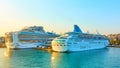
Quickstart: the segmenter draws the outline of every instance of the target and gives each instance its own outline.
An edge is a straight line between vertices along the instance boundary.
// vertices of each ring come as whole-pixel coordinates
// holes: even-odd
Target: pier
[[[115,47],[120,48],[120,45],[116,45],[114,44],[112,45],[107,46],[110,47]]]
[[[42,47],[39,47],[34,49],[40,50],[44,50],[50,52],[52,52],[53,51],[51,46],[46,46]]]

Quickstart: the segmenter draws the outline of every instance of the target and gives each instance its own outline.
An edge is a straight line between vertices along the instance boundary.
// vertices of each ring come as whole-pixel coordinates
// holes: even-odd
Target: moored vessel
[[[95,34],[83,33],[81,29],[76,25],[74,25],[74,31],[72,32],[68,32],[61,36],[56,38],[52,41],[52,50],[59,52],[63,52],[78,51],[82,51],[86,50],[95,49],[106,48],[104,47],[108,46],[109,42],[106,36],[99,34]]]
[[[7,48],[13,48],[11,49],[18,48],[36,48],[41,47],[50,46],[51,42],[54,38],[59,36],[59,35],[52,32],[45,32],[45,31],[42,26],[30,26],[32,27],[23,28],[22,30],[14,32],[9,32],[5,34],[5,41]]]

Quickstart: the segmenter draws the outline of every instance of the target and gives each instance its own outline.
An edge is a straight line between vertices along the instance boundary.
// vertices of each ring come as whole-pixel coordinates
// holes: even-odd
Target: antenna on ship
[[[89,30],[87,30],[88,35],[89,34]]]
[[[97,32],[95,33],[100,34],[98,30],[95,31]]]

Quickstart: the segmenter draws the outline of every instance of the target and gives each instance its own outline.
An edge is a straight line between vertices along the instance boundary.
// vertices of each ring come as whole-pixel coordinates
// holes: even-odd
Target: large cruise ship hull
[[[57,47],[53,48],[55,47],[51,48],[54,50],[52,51],[62,52],[66,52],[79,51],[90,50],[94,49],[98,49],[105,48],[107,46],[102,46],[102,45],[98,47],[96,44],[96,47],[90,46],[84,47],[86,46],[79,46],[79,45],[75,47],[73,47],[73,44],[71,47],[69,46],[65,48],[62,49],[60,45],[60,47]]]
[[[21,29],[23,30],[13,32],[9,32],[5,33],[5,41],[7,48],[11,49],[18,48],[35,48],[42,47],[42,48],[51,44],[51,42],[54,38],[59,36],[59,35],[52,32],[46,32],[43,28],[42,26],[31,26],[33,27],[28,27]],[[42,46],[43,45],[45,46]]]
[[[66,52],[79,51],[90,50],[94,49],[98,49],[105,48],[107,45],[108,47],[108,41],[104,41],[102,42],[93,43],[85,42],[81,42],[77,44],[70,44],[72,45],[67,44],[64,46],[52,46],[53,51],[62,52]],[[104,42],[106,43],[103,43]]]

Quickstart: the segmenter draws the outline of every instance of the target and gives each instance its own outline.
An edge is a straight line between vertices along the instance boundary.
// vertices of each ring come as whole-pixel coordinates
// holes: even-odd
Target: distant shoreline
[[[107,47],[113,47],[120,48],[120,45],[110,45]]]
[[[0,48],[6,48],[6,46],[0,46]]]
[[[108,46],[106,47],[113,47],[120,48],[120,45],[110,45]],[[5,44],[0,44],[0,48],[6,48]],[[35,48],[41,50],[46,50],[48,48]],[[49,47],[48,49],[50,49]]]

